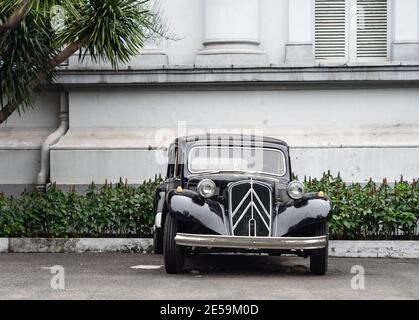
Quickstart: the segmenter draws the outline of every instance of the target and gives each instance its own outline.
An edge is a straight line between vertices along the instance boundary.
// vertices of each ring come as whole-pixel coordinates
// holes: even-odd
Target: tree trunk
[[[53,70],[61,64],[82,47],[87,43],[87,36],[67,46],[64,50],[60,52],[48,63],[48,67],[46,72],[39,72],[35,79],[32,80],[29,84],[30,89],[33,90],[39,86]],[[6,121],[11,114],[16,110],[21,103],[20,99],[15,99],[7,103],[0,111],[0,124]]]
[[[4,24],[0,24],[0,34],[16,28],[17,28],[27,15],[29,13],[32,3],[33,0],[23,0],[19,8],[16,9],[13,13],[7,20]]]

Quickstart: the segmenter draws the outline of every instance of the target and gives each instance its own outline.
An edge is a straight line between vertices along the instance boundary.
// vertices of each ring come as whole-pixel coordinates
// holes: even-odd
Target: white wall
[[[196,54],[203,48],[205,19],[204,0],[159,0],[161,7],[162,16],[166,19],[169,30],[174,33],[176,40],[161,40],[158,44],[158,48],[168,55],[169,65],[193,65],[194,63]],[[284,63],[285,57],[285,45],[288,40],[288,0],[259,0],[259,35],[260,47],[267,55],[271,64],[280,64]],[[231,37],[246,26],[237,26],[237,31],[231,30]],[[141,58],[133,60],[133,65],[137,66],[141,66]],[[70,60],[73,66],[77,64],[77,58]],[[222,29],[223,33],[229,34],[229,29]],[[95,66],[97,65],[89,61],[89,65]],[[241,9],[238,5],[237,12]],[[236,2],[240,4],[240,0]]]
[[[402,173],[407,180],[418,179],[419,175],[419,148],[405,148],[401,147],[397,148],[382,148],[369,147],[365,148],[291,148],[290,152],[293,165],[292,170],[297,174],[299,179],[303,179],[304,175],[318,178],[322,176],[323,172],[330,170],[332,174],[336,176],[339,171],[342,178],[348,182],[366,182],[371,178],[373,181],[382,182],[383,178],[387,178],[390,183],[400,179]]]
[[[269,128],[270,127],[305,127],[309,131],[313,127],[345,127],[353,129],[366,127],[365,126],[419,125],[419,110],[417,106],[419,99],[419,89],[359,89],[357,90],[285,90],[257,91],[210,91],[140,90],[81,92],[70,92],[70,127],[172,127],[177,125],[177,121],[186,121],[189,125],[205,127],[214,126],[244,126]]]
[[[419,40],[419,28],[418,24],[419,18],[419,0],[393,0],[393,7],[394,38],[398,41],[404,41]]]
[[[27,108],[25,112],[23,112],[21,116],[16,112],[10,116],[6,123],[0,124],[0,128],[31,128],[54,127],[58,126],[59,106],[59,94],[51,92],[43,92],[42,94],[38,93],[34,94],[35,103],[34,108]]]
[[[391,180],[396,179],[402,174],[408,179],[418,178],[419,174],[419,110],[417,106],[419,91],[415,89],[298,90],[242,91],[215,91],[133,90],[120,91],[70,92],[70,131],[52,150],[52,179],[59,184],[87,184],[94,180],[99,183],[105,180],[116,181],[121,177],[134,181],[155,177],[154,173],[164,173],[164,163],[156,163],[155,152],[146,149],[166,146],[171,141],[154,138],[164,130],[172,129],[173,136],[216,130],[220,132],[231,131],[260,134],[281,138],[290,144],[294,171],[300,176],[320,176],[322,172],[330,169],[334,172],[341,171],[343,178],[352,181],[381,180],[384,176]],[[181,132],[177,131],[180,120]]]
[[[189,65],[193,64],[196,53],[201,49],[204,35],[204,4],[203,0],[159,0],[161,4],[163,16],[167,18],[167,22],[170,29],[175,35],[178,40],[176,41],[162,41],[160,48],[164,50],[169,57],[169,64],[174,65]]]
[[[16,111],[7,121],[0,126],[0,185],[5,184],[11,184],[20,185],[32,184],[36,182],[36,176],[40,168],[40,146],[48,135],[58,126],[59,104],[59,94],[55,93],[44,93],[40,94],[35,94],[35,105],[33,109],[28,109],[20,118]],[[2,188],[0,186],[0,193]]]
[[[268,64],[285,64],[285,52],[287,43],[292,64],[297,62],[314,65],[313,54],[313,26],[314,0],[258,0],[259,12],[258,23],[260,47],[266,54],[268,58]],[[202,43],[205,38],[205,11],[204,0],[159,0],[163,15],[170,29],[178,40],[163,40],[158,43],[159,55],[163,52],[168,56],[169,65],[173,66],[180,65],[194,66],[196,55],[203,47]],[[398,61],[419,61],[419,0],[389,0],[389,42],[391,60]],[[230,33],[231,38],[237,37],[237,32],[245,31],[247,25],[238,26],[232,22],[229,29],[220,24],[220,30],[226,39]],[[147,67],[152,59],[148,54],[133,59],[131,66],[138,67]],[[237,14],[241,13],[240,0],[237,0]],[[76,65],[76,59],[72,59],[72,68]],[[212,22],[212,30],[218,30]],[[161,56],[155,60],[161,62]],[[377,63],[387,63],[381,60]],[[91,67],[96,65],[90,63]],[[221,13],[224,8],[220,8]]]
[[[163,9],[163,14],[167,19],[170,28],[180,40],[176,41],[162,41],[160,48],[164,50],[169,56],[169,64],[174,65],[193,65],[195,56],[202,47],[202,43],[204,39],[204,0],[159,0]],[[288,0],[259,0],[259,39],[261,48],[266,52],[269,58],[269,62],[275,64],[283,63],[285,58],[285,45],[288,40]],[[239,6],[237,10],[241,10]]]
[[[52,150],[52,179],[64,184],[89,183],[93,180],[117,179],[121,176],[135,181],[154,176],[154,172],[165,169],[152,161],[154,151],[145,151],[149,147],[160,147],[163,142],[154,140],[156,132],[163,128],[177,129],[178,121],[185,121],[188,130],[196,128],[206,131],[215,128],[256,131],[262,128],[264,134],[285,139],[291,145],[295,171],[300,175],[304,174],[317,176],[324,170],[346,170],[342,174],[346,179],[362,181],[372,176],[379,179],[383,176],[393,179],[402,173],[409,178],[419,177],[419,124],[419,89],[372,89],[308,90],[252,90],[234,91],[223,89],[196,90],[185,85],[182,89],[146,90],[139,88],[103,89],[87,89],[83,92],[70,92],[70,131]],[[20,118],[15,114],[0,129],[0,183],[33,183],[39,168],[39,146],[48,134],[58,126],[59,94],[43,93],[37,99],[35,111],[30,110]],[[264,50],[271,64],[284,64],[286,43],[310,41],[308,35],[312,30],[307,19],[299,19],[314,0],[259,0],[259,31],[260,49]],[[164,15],[179,41],[161,41],[160,47],[168,56],[170,65],[193,65],[197,53],[203,48],[205,19],[204,0],[160,0]],[[394,59],[400,61],[419,61],[419,0],[394,0],[390,33],[397,42],[393,49]],[[364,81],[362,73],[351,73],[348,68],[348,79]],[[400,71],[401,80],[406,80],[411,73]],[[378,82],[385,71],[372,73]],[[289,14],[295,11],[300,14],[294,19],[289,20]],[[296,79],[304,78],[304,74],[295,72]],[[297,10],[302,3],[305,10]]]
[[[106,180],[113,183],[118,182],[121,178],[131,184],[139,184],[148,179],[154,179],[155,174],[166,174],[166,166],[155,161],[155,155],[156,151],[124,149],[126,150],[103,150],[93,148],[89,150],[69,150],[55,149],[51,155],[51,179],[61,185],[68,185],[89,184],[93,181],[97,184],[103,184]]]
[[[260,31],[259,38],[261,44],[261,48],[266,52],[271,64],[282,64],[285,60],[285,46],[288,40],[288,0],[259,0],[259,15],[260,13],[259,22],[260,25],[259,30]]]

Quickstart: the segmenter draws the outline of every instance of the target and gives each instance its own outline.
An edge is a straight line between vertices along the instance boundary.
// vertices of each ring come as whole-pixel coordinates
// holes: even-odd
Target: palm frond
[[[20,113],[28,107],[33,106],[32,91],[42,80],[50,81],[54,78],[55,72],[54,68],[66,56],[81,48],[80,59],[84,58],[88,53],[93,61],[109,63],[115,68],[126,63],[141,50],[146,40],[152,37],[160,37],[168,39],[175,39],[163,17],[162,12],[157,2],[152,0],[28,0],[0,0],[0,25],[24,5],[30,4],[30,9],[18,26],[0,35],[0,123],[6,118],[2,112],[6,108],[10,114],[10,103],[13,102],[14,108]],[[55,31],[51,25],[51,8],[59,4],[65,11],[65,21],[64,28]]]
[[[32,92],[28,85],[36,76],[40,71],[46,70],[46,64],[56,52],[55,48],[51,46],[52,38],[49,29],[49,20],[45,17],[35,17],[34,13],[32,9],[28,15],[18,28],[3,35],[0,48],[0,107],[3,108],[5,104],[17,98],[21,101],[21,106],[18,110],[19,113],[25,110],[25,108],[33,105]],[[7,11],[3,11],[3,15],[7,15]],[[14,9],[11,6],[9,12]]]

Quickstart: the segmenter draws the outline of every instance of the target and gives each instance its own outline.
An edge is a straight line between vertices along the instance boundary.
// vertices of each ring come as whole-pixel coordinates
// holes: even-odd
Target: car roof
[[[271,144],[278,144],[283,146],[288,147],[288,145],[285,141],[278,139],[270,137],[253,135],[227,134],[204,134],[200,135],[194,135],[178,137],[176,140],[177,143],[182,144],[198,142],[205,143],[216,144],[220,142],[225,142],[232,141],[236,143],[240,141],[247,142],[257,142]]]

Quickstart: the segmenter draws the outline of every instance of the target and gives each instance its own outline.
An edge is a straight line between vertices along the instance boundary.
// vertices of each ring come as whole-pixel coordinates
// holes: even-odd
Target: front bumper
[[[236,236],[214,235],[191,234],[181,233],[177,233],[175,240],[177,245],[196,247],[220,248],[253,249],[314,249],[325,248],[327,244],[327,236],[305,237],[254,237]]]

